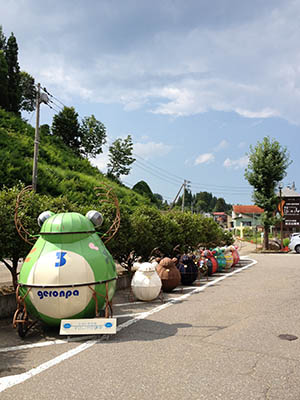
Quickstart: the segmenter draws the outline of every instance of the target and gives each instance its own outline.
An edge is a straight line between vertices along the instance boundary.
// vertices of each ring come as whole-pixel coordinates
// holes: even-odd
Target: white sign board
[[[61,320],[60,331],[60,335],[75,335],[80,334],[78,335],[91,334],[116,334],[116,326],[117,328],[116,318],[93,318],[91,319],[68,319]]]

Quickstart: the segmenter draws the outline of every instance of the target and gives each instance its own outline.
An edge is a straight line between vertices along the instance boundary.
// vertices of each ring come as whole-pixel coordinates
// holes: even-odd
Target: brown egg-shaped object
[[[159,276],[162,282],[162,290],[165,292],[170,292],[174,289],[179,285],[181,281],[181,277],[180,273],[176,267],[174,261],[167,257],[164,257],[157,266],[156,268]]]

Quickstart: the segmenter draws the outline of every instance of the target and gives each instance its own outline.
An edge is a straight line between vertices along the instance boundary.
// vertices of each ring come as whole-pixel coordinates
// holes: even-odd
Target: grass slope
[[[78,157],[58,138],[46,134],[41,131],[40,139],[38,163],[38,175],[37,192],[44,194],[55,196],[65,195],[71,201],[83,205],[88,203],[92,205],[96,203],[95,187],[102,183],[106,183],[113,188],[121,203],[130,207],[141,204],[148,204],[151,202],[146,198],[129,189],[110,180],[100,172],[97,168],[92,166],[88,160]],[[34,128],[20,118],[15,116],[0,109],[0,186],[6,186],[11,187],[22,181],[25,185],[30,185],[32,181],[33,149],[34,149]]]

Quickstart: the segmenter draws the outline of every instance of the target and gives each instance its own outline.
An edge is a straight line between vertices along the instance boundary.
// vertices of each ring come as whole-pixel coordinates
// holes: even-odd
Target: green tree
[[[6,38],[3,32],[3,29],[1,24],[0,26],[0,50],[5,50],[6,44]]]
[[[106,141],[106,129],[103,123],[97,120],[93,114],[89,117],[85,117],[82,121],[80,128],[81,154],[85,157],[95,157],[102,152],[102,148]]]
[[[12,32],[9,38],[8,38],[5,50],[5,54],[8,68],[8,106],[7,110],[18,114],[20,110],[21,100],[20,75],[20,69],[18,61],[18,47],[16,39]]]
[[[119,179],[121,175],[128,175],[131,168],[131,164],[136,160],[132,156],[133,149],[133,145],[131,135],[128,135],[124,140],[120,139],[115,140],[109,148],[109,162],[107,166],[108,168],[108,176],[113,176]]]
[[[155,201],[156,204],[158,208],[163,209],[168,209],[169,207],[167,202],[164,202],[163,196],[161,194],[157,193],[153,193],[153,194]]]
[[[51,130],[49,125],[47,124],[42,124],[44,125],[40,125],[40,134],[41,138],[43,136],[50,136],[51,134]]]
[[[224,199],[225,198],[218,198],[215,205],[214,210],[216,212],[223,212],[227,211],[227,205]]]
[[[264,209],[263,217],[264,233],[264,248],[268,250],[269,244],[268,237],[269,231],[269,227],[274,224],[274,214],[278,201],[278,197],[275,191],[279,183],[286,175],[286,171],[291,162],[289,160],[289,155],[286,147],[282,147],[277,141],[268,137],[264,137],[262,142],[258,142],[255,147],[250,146],[249,159],[248,166],[245,171],[245,177],[249,183],[254,188],[253,199],[256,205]]]
[[[217,202],[217,197],[214,196],[213,195],[210,203],[209,208],[210,211],[214,210],[215,207]]]
[[[157,196],[153,194],[152,190],[146,182],[142,180],[142,181],[137,182],[131,189],[142,195],[150,199],[151,203],[153,203],[157,205],[160,204],[162,204],[162,196],[160,201]]]
[[[64,107],[63,110],[54,116],[52,124],[52,134],[62,139],[62,141],[76,153],[80,155],[80,125],[78,121],[78,114],[73,107]]]
[[[204,212],[210,212],[211,210],[210,206],[213,197],[212,194],[205,191],[204,192],[200,192],[196,194],[196,200],[195,205],[196,209],[199,209],[199,211]]]
[[[33,77],[25,71],[21,71],[20,74],[20,85],[21,97],[20,110],[31,112],[35,110],[36,92],[35,81]]]
[[[5,55],[6,42],[6,38],[4,34],[3,33],[2,27],[0,24],[0,105],[3,109],[7,109],[8,105],[8,67]]]
[[[3,50],[0,50],[0,107],[1,107],[6,110],[8,107],[8,68],[4,52]],[[0,37],[0,43],[1,41],[1,35]]]

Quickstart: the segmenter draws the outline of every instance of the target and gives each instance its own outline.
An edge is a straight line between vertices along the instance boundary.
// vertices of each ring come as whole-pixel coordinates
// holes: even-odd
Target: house
[[[242,238],[243,236],[243,231],[246,226],[252,229],[255,229],[262,226],[261,218],[264,211],[263,209],[255,205],[234,205],[232,212],[232,228],[234,228],[235,233],[239,233]]]
[[[228,217],[226,213],[224,212],[213,212],[212,214],[214,221],[215,221],[220,225],[225,228],[226,226],[227,228],[227,221]]]

